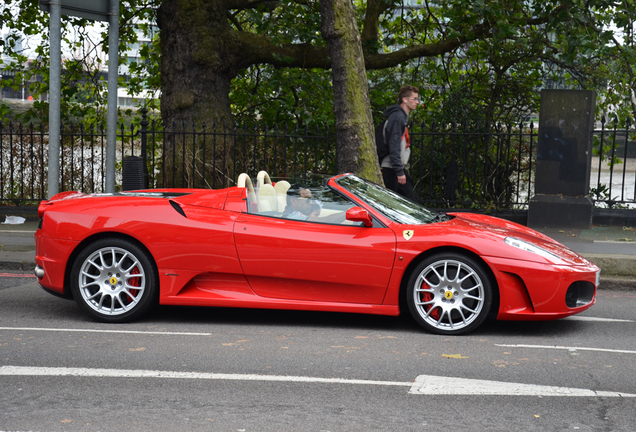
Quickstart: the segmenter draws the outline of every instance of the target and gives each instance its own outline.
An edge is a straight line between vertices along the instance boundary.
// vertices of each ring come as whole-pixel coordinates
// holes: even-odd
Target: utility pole
[[[48,197],[49,199],[59,192],[59,168],[60,146],[60,119],[61,97],[61,4],[60,0],[53,0],[49,3],[50,7],[50,56],[49,101],[49,156],[48,179]]]
[[[48,199],[59,192],[60,122],[61,92],[61,14],[75,16],[91,20],[104,21],[109,22],[109,45],[107,131],[106,169],[106,192],[114,193],[115,185],[115,169],[116,147],[118,68],[119,26],[119,0],[39,0],[40,9],[50,13],[50,75],[49,98],[49,157],[48,180]]]

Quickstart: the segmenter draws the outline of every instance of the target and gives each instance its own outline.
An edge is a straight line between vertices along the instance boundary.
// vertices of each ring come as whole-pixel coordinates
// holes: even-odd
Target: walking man
[[[407,124],[409,113],[417,108],[419,101],[419,88],[408,85],[400,88],[397,104],[387,107],[383,113],[387,121],[384,130],[384,137],[388,145],[389,154],[380,161],[383,178],[386,187],[413,201],[418,202],[408,170],[408,163],[411,151]]]

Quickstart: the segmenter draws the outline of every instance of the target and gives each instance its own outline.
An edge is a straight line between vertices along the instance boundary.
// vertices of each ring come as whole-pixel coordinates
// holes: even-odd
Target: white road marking
[[[176,332],[161,332],[145,331],[123,330],[110,330],[88,329],[79,329],[57,328],[33,328],[11,327],[0,327],[0,330],[32,331],[40,331],[63,332],[80,332],[103,333],[137,334],[160,335],[168,335],[191,336],[213,336],[213,333]]]
[[[1,366],[0,371],[0,376],[63,376],[99,378],[103,377],[114,378],[157,378],[256,381],[310,383],[337,384],[370,385],[409,387],[409,394],[428,395],[493,395],[526,396],[596,397],[636,397],[636,394],[592,390],[584,389],[514,383],[423,375],[418,376],[414,382],[404,382],[318,377],[239,374],[134,370],[101,369],[52,367]]]
[[[589,321],[604,322],[635,322],[634,320],[622,319],[602,318],[598,317],[576,316],[569,316],[571,317],[563,318],[563,320]]]
[[[536,385],[471,379],[470,379],[419,375],[409,393],[413,394],[434,395],[498,395],[521,396],[554,396],[577,397],[636,397],[636,394],[621,393],[617,392],[597,391],[585,389]]]
[[[137,370],[102,369],[51,367],[37,367],[4,366],[0,368],[0,375],[23,376],[61,376],[127,378],[165,378],[188,379],[225,380],[250,381],[267,381],[290,382],[343,384],[373,385],[396,386],[412,386],[414,382],[402,382],[333,378],[306,377],[300,376],[287,376],[244,374],[232,374],[189,372]]]
[[[521,348],[544,349],[552,349],[574,351],[593,351],[604,352],[617,353],[636,354],[636,351],[629,350],[607,349],[599,348],[568,346],[551,346],[535,345],[513,344],[494,344],[497,346],[502,347]]]

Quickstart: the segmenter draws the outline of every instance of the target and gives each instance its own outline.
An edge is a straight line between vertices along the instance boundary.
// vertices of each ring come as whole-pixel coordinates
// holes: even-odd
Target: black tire
[[[148,253],[131,241],[117,238],[106,238],[95,241],[83,249],[74,262],[71,274],[71,291],[78,305],[93,318],[100,322],[113,323],[129,322],[140,317],[156,304],[158,293],[158,276],[154,262]]]
[[[485,270],[483,264],[472,258],[462,254],[449,252],[431,256],[418,265],[410,277],[407,288],[407,299],[409,310],[416,321],[424,328],[433,333],[447,335],[455,335],[464,334],[474,330],[482,324],[489,313],[492,302],[495,284],[489,272]]]

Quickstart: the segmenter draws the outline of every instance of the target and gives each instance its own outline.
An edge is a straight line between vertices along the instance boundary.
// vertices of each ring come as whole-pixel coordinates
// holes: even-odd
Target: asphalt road
[[[424,333],[410,319],[348,314],[206,308],[161,307],[140,322],[122,325],[92,323],[73,302],[54,297],[38,288],[35,278],[4,274],[0,275],[0,431],[440,431],[567,431],[633,431],[636,417],[636,293],[627,291],[600,291],[597,304],[579,317],[550,322],[490,322],[468,336],[444,337]]]

